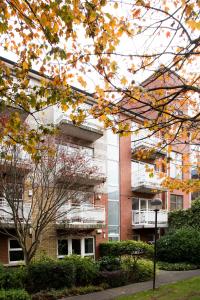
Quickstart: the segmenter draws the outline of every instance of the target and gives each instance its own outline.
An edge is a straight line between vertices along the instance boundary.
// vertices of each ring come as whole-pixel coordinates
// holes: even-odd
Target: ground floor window
[[[62,258],[67,255],[74,254],[84,256],[88,256],[94,258],[95,253],[94,246],[94,237],[87,237],[83,238],[76,238],[62,239],[58,239],[58,258]]]
[[[22,261],[24,261],[24,256],[23,251],[19,243],[16,239],[9,239],[8,241],[9,263],[16,263]]]
[[[134,234],[133,236],[133,240],[138,241],[140,241],[140,234]]]
[[[176,210],[183,209],[183,197],[184,196],[180,195],[171,194],[170,197],[170,210]]]

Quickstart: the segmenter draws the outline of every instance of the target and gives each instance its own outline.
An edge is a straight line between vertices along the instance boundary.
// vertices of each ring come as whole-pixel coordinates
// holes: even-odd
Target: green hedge
[[[60,289],[66,287],[72,287],[75,283],[75,266],[73,261],[63,260],[59,260],[55,261],[50,259],[47,261],[41,261],[35,262],[29,265],[27,269],[27,275],[26,288],[30,293],[37,292],[42,290],[51,289]]]
[[[109,256],[105,256],[101,258],[100,258],[98,262],[99,264],[100,271],[113,271],[120,270],[121,268],[121,262],[120,258],[116,257]]]
[[[101,243],[100,246],[100,256],[119,256],[117,257],[124,255],[135,255],[135,253],[141,253],[142,256],[150,258],[153,257],[153,246],[143,242],[139,241],[136,241],[131,240],[127,241],[111,242]]]
[[[29,300],[31,299],[30,295],[24,290],[22,289],[14,290],[16,289],[13,289],[9,290],[0,290],[0,300]]]
[[[179,210],[170,212],[168,217],[169,227],[171,229],[176,230],[180,228],[187,227],[185,226],[191,227],[197,230],[200,230],[200,199],[196,199],[198,200],[192,201],[192,207],[186,210]]]
[[[172,263],[181,262],[188,262],[193,264],[200,265],[200,231],[188,227],[186,228],[182,228],[165,235],[158,240],[157,247],[157,256],[159,260]]]
[[[172,271],[181,271],[190,270],[194,270],[199,268],[199,266],[189,263],[184,263],[186,262],[180,263],[173,263],[163,262],[159,261],[158,264],[159,269],[163,270]]]
[[[84,258],[76,255],[73,255],[65,257],[64,261],[68,262],[73,265],[74,265],[75,269],[75,278],[74,285],[77,286],[86,286],[94,283],[98,275],[99,267],[98,263],[95,262],[95,261],[88,257],[89,258],[85,257]]]
[[[127,273],[128,278],[127,281],[131,283],[135,282],[139,282],[149,280],[153,277],[153,262],[150,260],[144,259],[140,259],[136,260],[131,257],[125,257],[122,261],[122,267]]]
[[[26,269],[25,267],[8,268],[1,265],[0,266],[0,289],[19,289],[24,288],[26,277],[27,276]]]

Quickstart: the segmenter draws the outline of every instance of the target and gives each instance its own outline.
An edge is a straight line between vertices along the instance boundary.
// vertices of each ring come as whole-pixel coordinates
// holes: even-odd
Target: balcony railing
[[[144,227],[149,228],[154,228],[155,226],[155,211],[153,210],[136,210],[132,211],[132,225],[137,228],[137,227],[140,228]],[[167,211],[163,210],[159,210],[157,216],[158,227],[167,227],[168,225],[168,215]]]
[[[156,193],[159,191],[165,191],[166,189],[162,187],[162,183],[164,179],[164,177],[161,178],[161,174],[155,171],[155,169],[154,165],[132,162],[132,176],[131,180],[132,184],[132,190],[134,191],[152,193]]]
[[[0,198],[0,226],[3,225],[10,225],[14,224],[14,220],[12,210],[11,208],[5,199],[6,198]],[[17,207],[17,203],[16,202],[17,211],[17,215],[22,223],[24,222],[31,221],[29,216],[31,208],[31,204],[30,203],[26,203],[22,201],[20,201]]]
[[[160,148],[162,144],[162,140],[154,135],[152,135],[152,133],[146,129],[140,129],[137,133],[133,133],[131,137],[132,146],[132,150],[133,154],[138,150],[141,149],[145,149],[149,150],[153,149],[154,151],[153,150],[154,155],[165,155],[166,153],[167,152],[163,149],[160,149]],[[153,155],[152,153],[151,155]]]
[[[68,115],[63,114],[57,118],[55,122],[64,134],[66,134],[70,136],[78,138],[92,142],[96,141],[98,139],[103,136],[103,129],[100,125],[98,120],[94,119],[89,120],[85,120],[82,124],[78,126],[74,124],[73,123]]]
[[[87,149],[85,150],[84,148],[76,149],[72,147],[65,145],[60,145],[59,148],[59,150],[67,155],[76,155],[77,152],[85,158],[85,163],[86,163],[88,168],[94,168],[94,174],[92,174],[88,177],[86,179],[86,184],[89,185],[93,185],[92,182],[94,182],[94,184],[98,184],[105,182],[106,178],[106,165],[105,160],[95,158],[87,153]],[[82,179],[81,183],[84,179],[84,174],[80,174],[80,178]]]
[[[94,206],[89,204],[73,205],[67,204],[62,206],[59,210],[57,214],[57,225],[62,225],[65,227],[74,227],[85,228],[90,227],[95,228],[102,227],[105,223],[105,207],[101,206]]]

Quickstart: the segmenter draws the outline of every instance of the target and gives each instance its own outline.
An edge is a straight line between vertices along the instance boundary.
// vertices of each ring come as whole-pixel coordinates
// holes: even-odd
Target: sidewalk
[[[131,284],[126,286],[119,287],[89,294],[83,295],[64,298],[61,300],[109,300],[124,295],[129,295],[142,291],[152,289],[152,281],[146,281],[148,282],[143,282]],[[196,276],[200,276],[200,269],[196,270],[184,271],[159,271],[159,274],[157,275],[156,282],[156,286],[159,287],[160,285],[177,282],[178,281],[191,278]]]

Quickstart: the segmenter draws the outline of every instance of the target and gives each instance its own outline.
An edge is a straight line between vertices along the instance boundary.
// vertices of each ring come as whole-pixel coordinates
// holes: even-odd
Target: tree
[[[176,230],[185,227],[191,227],[197,230],[200,230],[200,199],[197,199],[192,202],[191,208],[190,208],[186,210],[181,210],[170,212],[169,217],[169,229]]]
[[[35,113],[51,105],[58,104],[65,110],[72,108],[71,118],[74,123],[80,124],[89,114],[103,122],[106,128],[111,127],[114,132],[121,134],[131,134],[130,120],[140,119],[141,126],[150,129],[150,136],[160,132],[165,142],[161,147],[173,144],[199,144],[199,77],[197,69],[200,51],[199,22],[200,2],[195,0],[152,1],[146,0],[120,1],[92,0],[88,1],[74,0],[67,1],[3,0],[1,4],[0,29],[2,36],[2,46],[5,50],[15,52],[18,60],[11,73],[9,66],[2,63],[0,69],[0,83],[1,109],[10,106],[19,108],[35,118]],[[23,145],[26,150],[32,151],[43,134],[52,132],[52,127],[39,124],[37,130],[28,131],[23,127],[19,117],[19,112],[13,112],[10,118],[6,117],[2,118],[1,138],[8,137]],[[90,109],[84,109],[81,105],[86,101],[88,94],[70,87],[75,83],[79,83],[85,90],[90,87],[91,93],[97,103]],[[33,87],[30,82],[29,70],[35,66],[38,70],[37,75],[41,75],[41,85]],[[139,79],[150,74],[154,74],[147,81],[138,84]],[[119,119],[119,113],[128,113],[126,118]],[[92,78],[95,78],[95,84],[91,87]],[[192,113],[188,113],[188,106]]]
[[[70,221],[74,213],[76,217],[78,207],[84,204],[88,204],[88,215],[92,209],[91,196],[89,185],[85,183],[96,179],[96,184],[99,184],[105,180],[98,171],[97,167],[93,166],[86,156],[82,153],[74,152],[71,154],[68,147],[55,146],[50,149],[49,142],[42,145],[35,160],[29,158],[31,156],[23,157],[23,153],[19,147],[8,145],[2,146],[0,164],[1,168],[0,179],[1,203],[0,207],[1,221],[1,230],[8,235],[17,239],[23,250],[25,263],[29,264],[31,260],[34,256],[39,246],[41,237],[49,225],[64,220],[66,222]]]

